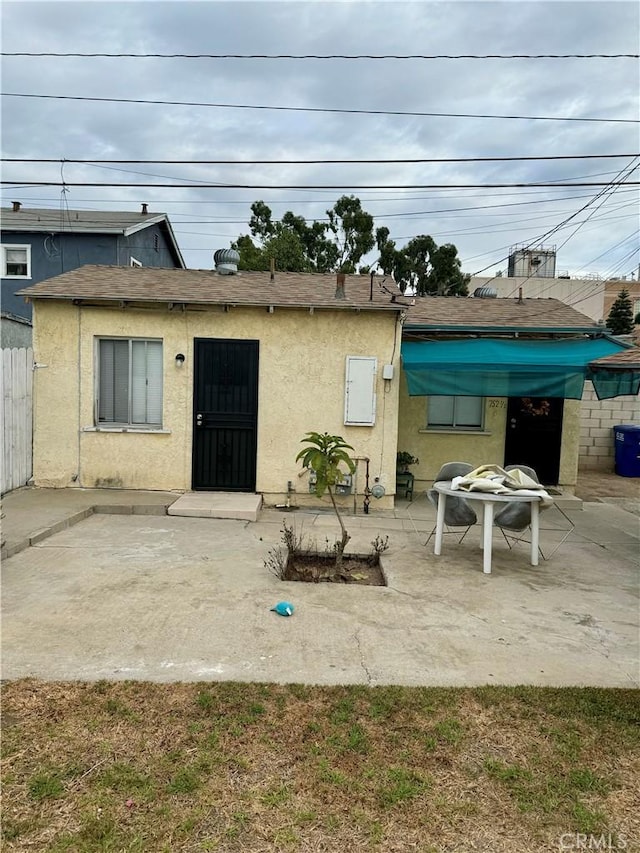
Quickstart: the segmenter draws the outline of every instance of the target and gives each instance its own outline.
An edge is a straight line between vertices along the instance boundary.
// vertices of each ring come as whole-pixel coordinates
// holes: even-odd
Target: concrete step
[[[217,492],[190,492],[184,494],[167,509],[168,515],[189,517],[234,519],[239,520],[256,521],[262,505],[262,496],[258,494]]]
[[[552,487],[547,489],[556,504],[564,510],[583,510],[583,501],[573,493]]]

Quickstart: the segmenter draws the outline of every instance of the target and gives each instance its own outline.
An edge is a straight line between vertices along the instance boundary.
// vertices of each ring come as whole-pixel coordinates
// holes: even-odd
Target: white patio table
[[[451,481],[442,481],[433,483],[433,489],[440,495],[438,502],[434,548],[434,555],[441,555],[446,501],[448,495],[480,503],[483,511],[483,571],[486,575],[491,573],[492,554],[492,542],[494,510],[496,504],[514,502],[526,502],[531,503],[531,565],[537,566],[539,553],[539,505],[541,496],[533,494],[522,495],[517,491],[507,494],[499,494],[488,492],[451,489]]]

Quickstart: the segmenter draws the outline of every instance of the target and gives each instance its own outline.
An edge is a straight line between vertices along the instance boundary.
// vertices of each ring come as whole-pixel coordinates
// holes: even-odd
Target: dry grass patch
[[[638,693],[630,690],[505,688],[457,689],[382,687],[315,687],[250,684],[49,683],[27,680],[5,684],[3,700],[3,850],[10,851],[249,851],[452,851],[556,851],[564,833],[605,835],[630,850],[640,837],[640,750]]]

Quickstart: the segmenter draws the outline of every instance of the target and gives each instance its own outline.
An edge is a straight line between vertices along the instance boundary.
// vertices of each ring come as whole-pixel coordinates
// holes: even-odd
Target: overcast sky
[[[420,233],[457,245],[466,272],[505,270],[509,246],[534,242],[590,201],[603,188],[409,189],[409,185],[588,181],[639,180],[640,170],[623,173],[633,158],[486,163],[418,164],[250,165],[248,160],[367,159],[629,154],[639,151],[638,123],[524,120],[357,114],[15,98],[10,93],[338,109],[640,120],[638,61],[631,59],[356,60],[93,58],[2,57],[3,157],[156,160],[234,160],[233,165],[64,165],[65,182],[109,182],[110,187],[67,189],[65,200],[70,209],[135,210],[146,200],[152,211],[168,212],[188,267],[212,268],[212,253],[247,231],[251,202],[262,198],[279,218],[287,209],[311,219],[322,219],[340,196],[351,192],[400,245]],[[631,2],[294,2],[2,2],[2,52],[278,54],[494,54],[638,53],[639,5]],[[627,185],[605,194],[543,243],[558,246],[558,268],[573,274],[627,275],[638,268],[638,188]],[[30,207],[61,208],[61,187],[3,187],[3,206],[17,199]],[[60,180],[62,165],[3,164],[3,180]],[[198,188],[197,183],[267,185],[268,189]],[[122,183],[184,183],[193,185],[177,188],[124,187]],[[316,186],[339,185],[340,189],[281,189],[282,185]]]

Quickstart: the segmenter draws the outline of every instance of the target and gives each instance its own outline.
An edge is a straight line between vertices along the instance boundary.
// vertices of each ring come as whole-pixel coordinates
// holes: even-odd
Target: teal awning
[[[626,347],[622,344],[605,337],[592,339],[529,340],[480,338],[460,340],[403,342],[401,350],[403,366],[407,379],[410,396],[438,395],[559,397],[581,400],[585,378],[591,378],[587,365],[594,360],[620,351]]]
[[[626,370],[597,368],[591,370],[587,378],[591,379],[598,399],[605,400],[620,396],[637,395],[640,390],[640,371],[631,369]]]

